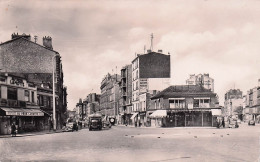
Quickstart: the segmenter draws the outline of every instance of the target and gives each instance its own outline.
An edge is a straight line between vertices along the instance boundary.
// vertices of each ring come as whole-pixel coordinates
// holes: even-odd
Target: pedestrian
[[[223,117],[222,121],[222,125],[224,129],[225,127],[225,121]]]
[[[16,136],[16,127],[14,123],[12,123],[11,128],[11,134],[12,138],[14,136]]]
[[[53,123],[50,119],[50,123],[49,130],[50,132],[53,128]]]

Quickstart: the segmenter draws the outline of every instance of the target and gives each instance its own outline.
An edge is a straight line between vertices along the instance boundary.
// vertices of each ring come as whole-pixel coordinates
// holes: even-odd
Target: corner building
[[[0,44],[0,62],[2,73],[14,74],[20,76],[29,82],[34,84],[39,92],[39,96],[37,94],[38,104],[43,110],[52,115],[52,106],[53,78],[52,74],[54,68],[55,74],[55,92],[57,96],[55,96],[56,100],[56,119],[57,129],[61,128],[62,124],[65,120],[66,116],[65,116],[67,108],[67,90],[63,83],[63,78],[62,61],[59,52],[53,50],[52,41],[52,37],[43,37],[42,41],[43,43],[42,45],[31,41],[31,36],[24,34],[20,35],[17,33],[13,33],[10,40]],[[46,105],[43,107],[41,106]]]
[[[158,52],[148,51],[148,53],[146,54],[138,54],[136,58],[132,61],[132,114],[131,118],[132,122],[133,123],[137,126],[144,126],[147,119],[146,108],[142,108],[140,102],[140,95],[144,93],[146,93],[152,90],[162,90],[169,86],[170,84],[170,78],[171,68],[170,59],[170,55],[168,55],[162,54],[162,50],[158,50]]]

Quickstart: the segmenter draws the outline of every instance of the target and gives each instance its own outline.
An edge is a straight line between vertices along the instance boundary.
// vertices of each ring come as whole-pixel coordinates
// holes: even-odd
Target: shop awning
[[[39,109],[20,108],[0,108],[1,109],[4,111],[5,111],[7,117],[8,116],[44,116],[44,113]]]
[[[221,110],[222,109],[211,109],[213,117],[214,116],[221,116],[222,115]]]
[[[152,118],[162,118],[167,116],[167,114],[166,110],[158,110],[154,111],[149,117]]]
[[[133,120],[136,116],[138,113],[134,113],[131,117],[132,118],[129,118]]]

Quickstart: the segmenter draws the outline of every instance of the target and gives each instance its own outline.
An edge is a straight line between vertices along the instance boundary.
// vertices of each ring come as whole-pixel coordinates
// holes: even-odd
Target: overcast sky
[[[9,41],[13,32],[23,33],[39,36],[38,44],[42,44],[42,36],[49,36],[53,37],[53,48],[60,53],[62,57],[65,83],[68,88],[68,108],[73,109],[79,98],[85,98],[87,94],[93,92],[100,93],[100,84],[103,78],[108,72],[119,73],[122,66],[131,63],[136,53],[144,53],[144,44],[148,49],[150,45],[150,34],[154,32],[154,50],[162,49],[164,53],[170,52],[171,56],[172,75],[171,84],[184,84],[190,74],[208,73],[215,81],[215,91],[219,96],[222,106],[225,92],[232,88],[240,88],[244,94],[251,88],[257,86],[260,73],[260,1],[256,0],[247,1],[237,0],[189,0],[172,1],[168,0],[144,1],[115,0],[81,1],[77,0],[65,1],[46,1],[0,1],[0,42]]]

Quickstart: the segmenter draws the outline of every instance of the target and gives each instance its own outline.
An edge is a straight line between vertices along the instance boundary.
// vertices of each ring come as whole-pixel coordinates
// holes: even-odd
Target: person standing
[[[225,127],[225,120],[226,119],[222,118],[222,125],[224,129]]]
[[[11,134],[12,138],[14,136],[16,136],[16,127],[14,123],[12,123],[11,128]]]

